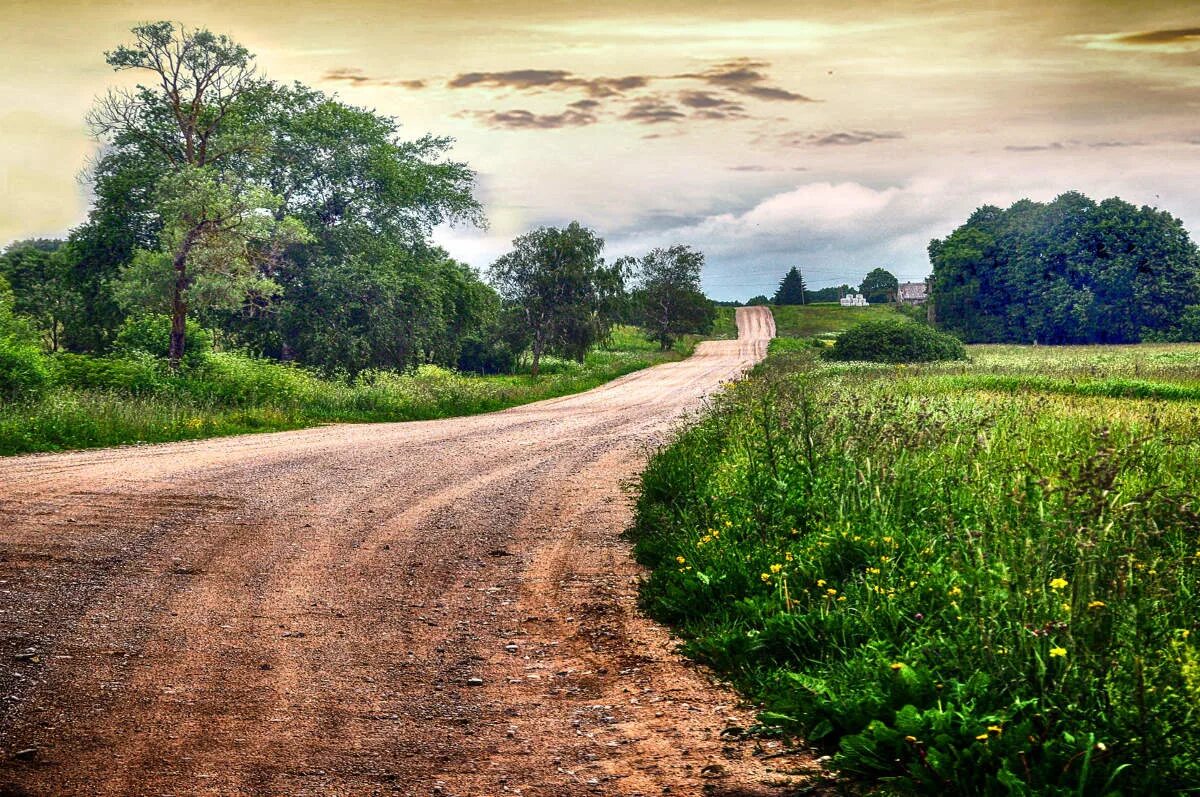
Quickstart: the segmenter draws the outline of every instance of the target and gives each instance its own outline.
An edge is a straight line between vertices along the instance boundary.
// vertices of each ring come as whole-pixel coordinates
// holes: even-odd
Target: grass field
[[[810,347],[785,345],[652,460],[644,478],[633,537],[639,559],[652,570],[642,593],[646,609],[681,632],[690,654],[720,670],[753,699],[764,703],[764,727],[803,737],[829,750],[840,779],[886,784],[884,792],[1007,795],[1167,794],[1200,788],[1200,353],[1199,345],[1103,347],[972,347],[970,363],[923,366],[832,365],[818,361]]]
[[[771,306],[778,336],[804,338],[836,334],[864,321],[894,318],[900,315],[896,309],[889,305],[873,305],[866,307],[845,307],[831,303],[820,303],[808,305]]]
[[[486,412],[590,389],[629,372],[688,355],[696,340],[682,339],[673,350],[663,353],[632,327],[616,329],[609,344],[590,352],[584,363],[545,357],[541,375],[476,376],[425,365],[411,373],[372,372],[353,381],[323,379],[300,368],[228,354],[212,354],[203,368],[178,377],[165,376],[160,366],[143,362],[67,356],[58,365],[59,382],[45,397],[32,401],[0,402],[0,455],[203,438],[251,432],[295,429],[324,423],[422,420]]]

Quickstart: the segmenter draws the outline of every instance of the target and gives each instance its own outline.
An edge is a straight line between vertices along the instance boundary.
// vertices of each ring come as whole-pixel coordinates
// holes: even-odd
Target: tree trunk
[[[535,340],[532,347],[531,377],[538,377],[540,359],[542,354],[543,344],[540,340]]]
[[[189,233],[185,238],[174,258],[173,263],[175,278],[172,301],[172,318],[168,358],[171,371],[178,371],[185,349],[187,304],[185,298],[185,293],[188,286],[187,271],[187,258],[195,239],[195,233]]]

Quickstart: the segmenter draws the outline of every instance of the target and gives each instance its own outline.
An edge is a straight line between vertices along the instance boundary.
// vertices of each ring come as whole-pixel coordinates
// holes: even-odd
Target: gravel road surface
[[[692,358],[634,373],[592,391],[487,415],[405,424],[341,425],[294,432],[0,460],[0,795],[550,795],[775,795],[786,780],[756,746],[722,730],[753,722],[731,693],[677,655],[669,634],[636,612],[637,569],[620,534],[631,518],[628,488],[648,454],[703,397],[763,357],[775,326],[766,307],[738,310],[739,340],[701,343]]]

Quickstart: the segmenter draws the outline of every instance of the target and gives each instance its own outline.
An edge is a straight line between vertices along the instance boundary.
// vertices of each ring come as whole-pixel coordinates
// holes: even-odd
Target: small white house
[[[840,299],[840,305],[844,307],[864,307],[868,306],[868,302],[862,294],[855,293],[851,293]]]

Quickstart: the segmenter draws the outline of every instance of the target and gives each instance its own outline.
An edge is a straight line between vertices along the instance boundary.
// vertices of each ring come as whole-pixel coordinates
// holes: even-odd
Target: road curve
[[[399,424],[341,425],[294,432],[0,460],[0,795],[373,795],[773,794],[779,776],[719,731],[749,721],[728,692],[674,654],[668,634],[636,613],[636,569],[619,534],[631,516],[624,485],[637,475],[648,449],[707,394],[763,357],[775,326],[767,308],[738,309],[739,340],[701,343],[692,358],[632,374],[589,392],[481,416]]]

